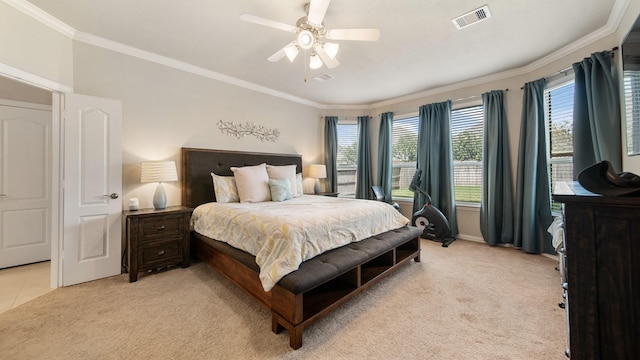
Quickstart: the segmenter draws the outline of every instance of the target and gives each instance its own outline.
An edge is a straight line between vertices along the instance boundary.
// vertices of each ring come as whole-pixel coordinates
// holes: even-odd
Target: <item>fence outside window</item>
[[[479,203],[480,199],[482,180],[482,164],[478,161],[454,161],[454,178],[456,198],[456,202],[462,202]],[[416,169],[416,163],[397,163],[393,165],[392,174],[392,196],[396,198],[413,199],[413,193],[408,189]],[[338,176],[338,186],[337,190],[340,197],[355,197],[356,166],[341,166],[337,168]]]

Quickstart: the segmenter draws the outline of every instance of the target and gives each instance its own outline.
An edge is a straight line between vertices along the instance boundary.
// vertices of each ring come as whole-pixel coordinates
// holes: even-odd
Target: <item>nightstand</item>
[[[143,209],[135,211],[123,211],[123,226],[126,263],[124,265],[129,274],[129,282],[137,282],[138,272],[143,271],[154,270],[165,267],[180,264],[184,269],[190,265],[190,217],[193,209],[180,206],[173,206],[162,210],[148,209]]]
[[[337,192],[321,192],[313,195],[319,195],[333,197],[337,197],[339,193]]]

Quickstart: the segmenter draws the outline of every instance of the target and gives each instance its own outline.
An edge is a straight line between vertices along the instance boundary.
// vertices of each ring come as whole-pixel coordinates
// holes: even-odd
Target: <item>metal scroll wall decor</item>
[[[257,138],[262,141],[268,141],[275,142],[280,134],[279,129],[269,129],[257,124],[248,122],[243,124],[237,124],[234,122],[227,122],[220,120],[217,127],[221,130],[221,132],[230,136],[234,136],[239,139],[249,135],[255,136]]]

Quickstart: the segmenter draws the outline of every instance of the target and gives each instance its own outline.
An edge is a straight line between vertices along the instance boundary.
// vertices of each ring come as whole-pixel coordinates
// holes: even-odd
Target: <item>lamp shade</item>
[[[309,67],[312,69],[318,69],[322,67],[323,63],[321,59],[317,53],[312,54],[310,57]]]
[[[175,162],[173,161],[162,161],[158,162],[146,162],[142,163],[141,174],[141,183],[156,182],[161,182],[176,181],[178,180]]]
[[[326,166],[324,165],[318,164],[320,165],[310,165],[309,167],[309,171],[308,173],[309,177],[319,179],[323,179],[327,177],[326,170]]]
[[[291,44],[284,48],[284,51],[287,57],[290,61],[291,62],[293,62],[297,55],[298,55],[299,51],[298,47],[295,44]]]

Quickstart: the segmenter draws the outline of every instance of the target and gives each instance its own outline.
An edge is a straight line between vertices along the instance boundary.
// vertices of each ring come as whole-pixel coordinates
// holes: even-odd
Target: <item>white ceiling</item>
[[[292,64],[285,58],[276,63],[268,62],[267,58],[295,38],[291,33],[241,21],[239,15],[246,13],[293,25],[304,14],[304,0],[28,0],[34,5],[78,31],[177,60],[229,77],[321,105],[368,105],[471,79],[527,66],[595,33],[612,33],[624,9],[619,9],[626,0],[334,0],[330,4],[324,20],[325,28],[379,28],[382,34],[377,42],[341,41],[337,69],[306,70],[301,55]],[[458,31],[451,20],[484,5],[490,6],[491,18]],[[320,82],[311,78],[324,73],[334,76],[330,81]]]

